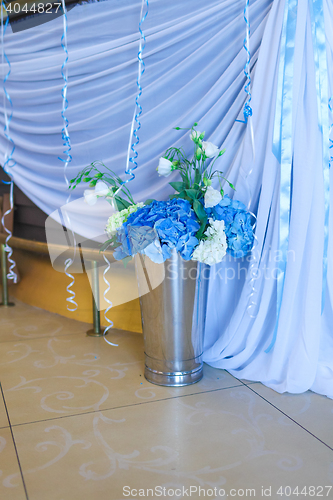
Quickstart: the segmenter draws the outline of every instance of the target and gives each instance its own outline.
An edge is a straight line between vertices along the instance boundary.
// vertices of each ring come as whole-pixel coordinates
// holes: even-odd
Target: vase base
[[[190,385],[198,382],[202,379],[203,375],[203,366],[200,366],[199,369],[189,372],[173,372],[175,373],[160,372],[152,370],[145,366],[145,370],[144,375],[147,381],[156,385],[172,387],[180,387]]]

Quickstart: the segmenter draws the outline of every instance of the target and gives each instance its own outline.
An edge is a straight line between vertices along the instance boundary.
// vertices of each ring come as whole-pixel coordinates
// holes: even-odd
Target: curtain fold
[[[196,121],[205,133],[220,146],[227,138],[228,156],[221,166],[222,170],[227,170],[244,132],[244,126],[234,121],[242,111],[245,96],[243,89],[245,81],[243,72],[246,56],[242,46],[245,33],[245,23],[243,18],[244,0],[208,0],[205,4],[197,0],[189,2],[150,0],[149,13],[143,27],[147,41],[144,56],[146,71],[142,78],[143,93],[140,102],[143,108],[139,144],[137,148],[139,166],[130,187],[137,202],[150,198],[165,199],[169,193],[168,180],[157,177],[156,170],[159,156],[172,144],[185,144],[186,151],[191,152],[191,141],[184,138],[188,133],[173,130],[174,126],[189,127]],[[68,168],[67,177],[74,177],[79,170],[95,160],[101,160],[124,178],[129,137],[136,96],[137,58],[139,43],[140,0],[109,0],[104,2],[78,5],[68,12],[68,109],[65,114],[68,119],[73,159]],[[15,143],[14,160],[18,163],[11,171],[16,183],[30,199],[49,215],[67,202],[68,194],[63,173],[64,164],[57,157],[65,158],[61,137],[62,121],[61,114],[63,81],[61,75],[61,69],[65,56],[60,42],[63,31],[63,19],[59,18],[39,26],[15,33],[7,29],[4,46],[11,65],[11,73],[6,86],[13,103],[13,118],[10,125],[10,134]],[[271,0],[257,0],[251,3],[250,13],[251,17],[253,64],[256,60],[267,16],[271,6]],[[91,223],[75,208],[71,214],[71,225],[76,232],[88,238],[96,235],[96,226],[103,234],[108,208],[101,202]],[[6,143],[4,136],[3,101],[0,105],[0,162],[3,162]],[[71,200],[82,198],[83,191],[81,187],[73,192]],[[7,63],[1,66],[2,78],[8,72]],[[77,201],[75,207],[81,206],[84,214],[83,202]]]
[[[223,272],[231,266],[226,262],[220,265],[222,278],[211,280],[206,332],[204,360],[213,366],[226,369],[236,377],[259,381],[279,392],[300,393],[310,389],[333,398],[332,271],[332,240],[328,244],[328,288],[331,298],[326,300],[323,316],[321,310],[323,251],[325,214],[322,148],[322,134],[318,126],[318,110],[315,69],[310,14],[307,2],[298,2],[295,54],[293,103],[294,133],[293,139],[292,192],[288,257],[280,316],[275,345],[269,353],[265,352],[272,340],[276,316],[276,274],[279,255],[278,235],[280,220],[279,196],[281,167],[272,152],[272,144],[280,41],[285,1],[275,1],[270,12],[260,50],[253,89],[253,115],[256,157],[249,177],[239,175],[236,184],[237,193],[247,185],[253,193],[252,208],[257,207],[257,252],[261,256],[253,299],[250,295],[253,291],[250,274],[233,280],[223,279]],[[240,173],[251,154],[250,138],[248,129],[232,168]],[[332,96],[332,36],[327,32],[327,56]],[[330,27],[332,20],[332,4],[324,1],[325,20]],[[220,307],[224,297],[238,297],[231,308]],[[332,214],[330,220],[330,235],[333,231]],[[241,264],[234,262],[236,268]]]

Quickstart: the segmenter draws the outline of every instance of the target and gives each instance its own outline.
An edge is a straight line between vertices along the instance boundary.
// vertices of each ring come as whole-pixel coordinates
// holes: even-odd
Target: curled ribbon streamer
[[[139,119],[142,113],[142,107],[138,101],[142,94],[142,88],[140,84],[142,75],[145,71],[145,64],[141,56],[145,47],[146,38],[142,30],[142,26],[148,14],[148,9],[149,7],[148,0],[142,0],[139,27],[140,37],[138,57],[138,67],[137,86],[139,91],[135,100],[135,108],[132,121],[126,163],[125,174],[132,176],[122,183],[125,184],[135,179],[135,175],[133,172],[138,166],[137,161],[138,153],[135,148],[139,143],[138,133],[141,127]],[[146,13],[143,16],[143,10],[146,3]],[[130,161],[133,165],[131,168],[129,167]],[[134,135],[135,142],[131,143]],[[132,151],[135,156],[130,156]],[[135,124],[138,124],[134,130]]]
[[[113,323],[107,316],[107,315],[109,311],[112,307],[112,303],[107,297],[107,293],[109,292],[110,288],[110,284],[107,279],[106,275],[110,268],[110,263],[104,253],[103,254],[103,258],[107,265],[103,273],[103,279],[107,287],[104,292],[103,296],[108,305],[104,312],[104,317],[105,319],[109,324],[104,331],[103,335],[105,336],[107,333],[109,329],[113,327]],[[118,344],[115,344],[109,341],[104,337],[104,340],[110,345],[114,346],[118,346]]]
[[[251,87],[250,64],[251,60],[250,47],[250,24],[248,14],[249,0],[246,0],[245,4],[244,13],[244,18],[246,25],[246,37],[245,35],[243,46],[246,52],[247,58],[244,69],[244,73],[246,77],[247,81],[245,85],[244,90],[246,92],[247,96],[243,111],[244,116],[244,120],[237,120],[235,121],[247,124],[248,118],[252,116],[252,108],[250,103],[252,99],[251,92]]]
[[[67,188],[69,187],[69,182],[67,176],[67,170],[68,164],[72,161],[72,157],[70,153],[71,149],[70,136],[69,137],[68,126],[69,122],[65,114],[68,108],[67,90],[68,86],[68,71],[67,64],[68,60],[67,37],[67,8],[66,10],[65,0],[62,0],[63,18],[63,33],[61,39],[61,45],[65,53],[65,59],[62,65],[61,72],[64,83],[62,90],[62,110],[61,114],[63,121],[62,136],[63,144],[65,148],[63,152],[67,155],[65,160],[58,156],[59,160],[65,163],[64,168],[64,177]],[[67,212],[65,212],[66,219],[66,223],[65,227],[69,228],[72,234],[73,239],[74,253],[73,258],[66,259],[65,263],[65,268],[64,270],[66,275],[71,281],[69,285],[66,288],[69,295],[66,299],[68,311],[73,312],[77,310],[78,306],[75,300],[76,295],[72,288],[75,283],[75,278],[68,270],[72,265],[75,259],[76,253],[76,241],[74,232],[71,225],[70,219]],[[65,204],[68,204],[72,195],[70,193]],[[75,307],[70,308],[70,304]]]
[[[257,273],[253,272],[258,269],[258,260],[255,254],[256,247],[258,246],[258,240],[256,236],[255,231],[257,224],[257,218],[252,212],[248,212],[253,216],[255,221],[252,227],[254,236],[254,242],[251,251],[252,258],[252,262],[249,268],[248,273],[251,277],[248,283],[249,288],[250,286],[251,291],[248,300],[249,304],[247,307],[247,313],[251,318],[255,318],[257,314],[251,314],[250,310],[258,305],[254,300],[254,296],[255,297],[258,291],[255,287],[255,282],[257,278]]]
[[[139,138],[138,133],[141,127],[139,119],[142,113],[142,107],[139,102],[139,100],[142,94],[142,88],[140,84],[142,76],[145,70],[145,64],[142,58],[143,51],[145,47],[146,38],[142,29],[142,25],[147,17],[149,5],[147,0],[142,0],[139,27],[140,36],[138,56],[138,74],[136,83],[139,91],[135,100],[135,108],[132,120],[126,161],[125,174],[130,176],[130,178],[124,181],[116,192],[114,196],[121,190],[123,185],[135,179],[135,175],[133,172],[138,166],[137,161],[138,153],[135,148],[139,143]],[[112,303],[107,298],[107,294],[110,289],[110,284],[105,277],[110,268],[110,263],[103,253],[103,257],[108,266],[103,273],[103,278],[108,288],[104,292],[104,299],[109,304],[104,313],[104,318],[109,324],[105,330],[104,334],[105,336],[109,329],[113,327],[113,323],[107,316],[108,312],[112,307]],[[117,346],[117,344],[110,343],[104,336],[104,340],[110,345]],[[146,12],[143,14],[145,3],[146,5]],[[131,143],[134,135],[135,142]],[[131,157],[131,150],[135,154]],[[129,167],[130,163],[134,164],[131,168]],[[134,128],[136,123],[137,125],[135,129]]]
[[[9,241],[12,236],[12,232],[5,226],[5,217],[11,213],[14,208],[13,191],[14,185],[12,176],[9,170],[11,168],[17,163],[12,159],[15,148],[14,140],[10,137],[9,125],[13,115],[13,104],[5,85],[11,72],[11,66],[4,49],[4,36],[9,22],[9,18],[8,14],[5,24],[3,18],[3,11],[5,8],[4,2],[1,2],[1,34],[2,56],[2,67],[4,67],[4,61],[6,61],[8,65],[8,71],[4,78],[3,84],[4,96],[4,116],[5,120],[4,135],[8,142],[12,145],[12,149],[9,155],[5,151],[5,161],[3,167],[4,170],[11,179],[10,181],[1,181],[10,186],[10,207],[3,215],[1,219],[1,223],[7,235],[5,242],[5,250],[7,254],[7,258],[9,265],[7,276],[7,279],[11,279],[15,283],[17,283],[17,275],[14,270],[16,265],[15,261],[12,258],[13,250],[9,245]],[[9,117],[7,111],[7,100],[10,103],[11,111]]]
[[[243,110],[244,120],[235,120],[238,122],[246,124],[249,123],[250,128],[252,152],[253,154],[253,164],[255,160],[255,149],[254,134],[252,118],[253,111],[250,103],[252,99],[251,90],[251,84],[250,65],[251,61],[250,44],[250,24],[248,11],[249,7],[249,0],[246,0],[244,10],[244,19],[246,26],[246,33],[243,44],[246,54],[246,62],[244,68],[244,73],[246,77],[246,83],[244,87],[244,90],[247,95]],[[253,299],[257,292],[257,291],[254,285],[256,278],[253,272],[256,267],[257,267],[258,263],[255,253],[255,248],[257,247],[258,241],[256,236],[254,233],[254,242],[251,251],[253,258],[251,265],[249,268],[249,273],[253,275],[247,283],[251,290],[248,301],[250,302],[247,308],[247,312],[252,319],[256,316],[250,314],[250,310],[258,305]],[[249,172],[246,173],[245,180],[249,194],[249,199],[247,207],[249,209],[252,202],[252,195],[250,187],[248,183],[248,178],[254,169],[252,167]],[[252,227],[254,232],[257,224],[257,218],[251,211],[250,213],[255,221]]]
[[[65,274],[72,280],[71,282],[66,288],[67,291],[70,296],[66,298],[66,302],[68,302],[67,306],[67,310],[71,312],[72,312],[76,311],[78,306],[74,299],[75,299],[75,293],[71,288],[74,284],[75,283],[75,279],[73,275],[72,275],[68,272],[68,268],[72,265],[73,261],[70,258],[65,261]],[[74,305],[74,308],[69,308],[70,304]]]

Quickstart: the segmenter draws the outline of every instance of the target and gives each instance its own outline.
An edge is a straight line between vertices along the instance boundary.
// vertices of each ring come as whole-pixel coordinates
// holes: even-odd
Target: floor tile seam
[[[295,420],[290,416],[278,407],[272,403],[259,393],[257,392],[253,389],[249,387],[249,389],[274,408],[279,411],[279,412],[285,416],[299,427],[302,429],[332,451],[333,451],[333,448],[305,427]]]
[[[226,390],[237,388],[241,387],[243,385],[240,384],[232,386],[209,390],[196,393],[186,394],[178,396],[172,396],[168,398],[164,398],[153,400],[148,401],[144,401],[127,405],[123,405],[115,407],[106,408],[102,408],[98,410],[94,410],[89,412],[75,413],[76,414],[65,415],[27,422],[12,424],[10,425],[14,428],[26,425],[34,424],[44,422],[49,422],[66,418],[76,417],[98,413],[100,412],[116,410],[124,408],[129,408],[143,405],[147,404],[151,404],[160,402],[167,401],[188,397],[194,396]]]
[[[25,481],[23,474],[23,471],[21,465],[14,435],[10,420],[9,414],[4,394],[3,389],[1,383],[0,384],[0,388],[7,416],[10,431],[13,445],[16,456],[17,462],[19,469],[23,486],[26,498],[26,500],[29,500],[29,498]]]

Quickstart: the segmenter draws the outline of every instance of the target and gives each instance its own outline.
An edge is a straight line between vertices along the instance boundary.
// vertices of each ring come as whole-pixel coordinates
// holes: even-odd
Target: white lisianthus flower
[[[95,193],[95,190],[91,189],[86,189],[84,192],[84,199],[87,204],[92,206],[93,205],[97,202],[97,197]]]
[[[201,240],[199,244],[195,249],[193,253],[192,260],[196,260],[205,264],[212,265],[221,262],[226,253],[227,247],[227,242],[225,233],[224,228],[224,221],[215,221],[211,218],[209,219],[210,227],[204,232],[208,239],[204,240]]]
[[[108,234],[110,238],[115,234],[117,229],[121,227],[123,223],[127,221],[127,220],[130,215],[138,210],[138,208],[142,208],[145,204],[141,202],[137,204],[129,206],[129,207],[113,214],[108,220],[105,230]]]
[[[103,181],[102,180],[98,180],[95,187],[95,195],[103,197],[108,195],[110,190],[109,186]]]
[[[107,196],[110,192],[110,189],[106,183],[100,180],[96,183],[96,185],[94,189],[88,189],[84,191],[84,194],[85,202],[92,206],[96,204],[98,197],[103,197]]]
[[[205,208],[211,208],[215,206],[221,201],[222,197],[221,193],[217,190],[215,190],[212,186],[208,186],[206,192],[204,196],[204,200]]]
[[[162,156],[159,160],[159,166],[158,164],[157,170],[158,174],[166,177],[170,175],[173,169],[173,163],[169,160],[163,157]]]
[[[203,132],[203,133],[197,130],[192,130],[191,134],[190,132],[190,137],[193,142],[198,141],[196,140],[200,140],[199,139],[202,134],[204,137],[205,132]]]
[[[207,141],[202,141],[202,148],[207,158],[211,158],[219,154],[219,148],[212,143]]]

